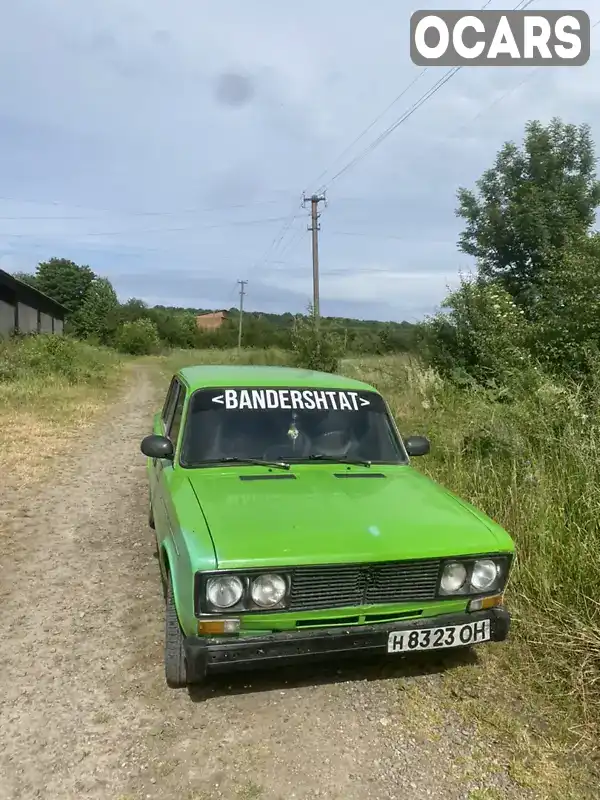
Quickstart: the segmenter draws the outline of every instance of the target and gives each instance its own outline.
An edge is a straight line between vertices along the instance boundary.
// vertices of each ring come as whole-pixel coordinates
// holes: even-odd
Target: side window
[[[162,419],[165,426],[165,431],[168,426],[169,419],[171,418],[177,397],[177,392],[179,385],[177,378],[173,377],[166,397],[162,412]]]
[[[182,413],[186,395],[185,388],[181,385],[178,384],[179,389],[172,419],[167,424],[167,434],[174,446],[176,446],[179,434],[182,418]]]

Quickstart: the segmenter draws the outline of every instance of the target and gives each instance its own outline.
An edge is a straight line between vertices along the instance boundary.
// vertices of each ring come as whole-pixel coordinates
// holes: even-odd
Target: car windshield
[[[293,462],[339,462],[406,463],[406,457],[391,423],[382,397],[378,393],[367,391],[329,390],[313,388],[240,388],[198,390],[191,397],[185,426],[181,462],[185,466],[194,466],[222,461],[236,463],[244,459]]]

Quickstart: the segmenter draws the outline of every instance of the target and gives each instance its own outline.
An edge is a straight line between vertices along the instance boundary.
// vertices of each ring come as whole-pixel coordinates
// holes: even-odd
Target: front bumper
[[[331,657],[343,657],[362,654],[387,655],[387,645],[389,633],[394,631],[403,632],[435,627],[443,627],[490,620],[491,641],[498,642],[507,638],[510,625],[510,615],[504,607],[497,607],[485,611],[437,616],[409,621],[368,625],[275,633],[262,636],[240,637],[187,637],[184,641],[187,663],[188,681],[192,683],[201,681],[209,673],[225,673],[257,667],[301,663],[311,660],[325,660]]]

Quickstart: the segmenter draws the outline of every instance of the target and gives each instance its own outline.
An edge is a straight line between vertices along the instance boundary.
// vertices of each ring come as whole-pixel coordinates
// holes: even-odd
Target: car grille
[[[404,602],[417,602],[435,599],[440,565],[440,560],[429,560],[353,565],[333,565],[302,567],[293,569],[289,602],[289,610],[306,610]]]

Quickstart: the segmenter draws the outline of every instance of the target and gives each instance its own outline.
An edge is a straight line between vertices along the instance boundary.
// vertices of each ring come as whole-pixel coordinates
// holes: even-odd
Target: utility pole
[[[242,330],[243,308],[243,300],[245,292],[244,288],[248,281],[246,280],[237,280],[238,284],[240,284],[240,290],[239,317],[238,340],[238,350],[241,350],[242,336]]]
[[[310,198],[311,208],[311,226],[307,229],[312,232],[312,251],[313,273],[313,315],[316,322],[318,322],[320,316],[319,301],[319,265],[318,242],[318,233],[320,226],[318,221],[320,216],[318,206],[320,202],[326,202],[326,196],[313,194]],[[307,198],[303,197],[303,207],[307,203]]]

